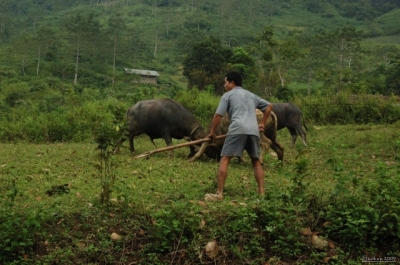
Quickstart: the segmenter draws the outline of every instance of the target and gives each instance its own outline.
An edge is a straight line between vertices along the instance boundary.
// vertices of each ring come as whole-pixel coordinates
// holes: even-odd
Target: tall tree
[[[113,41],[113,68],[112,85],[114,85],[115,79],[116,57],[117,59],[117,47],[120,41],[123,32],[125,31],[126,27],[125,21],[122,17],[121,14],[117,13],[119,14],[114,14],[109,18],[108,23],[108,30],[109,34],[111,34]]]
[[[32,59],[34,56],[34,49],[35,49],[31,44],[33,41],[33,37],[26,34],[19,36],[18,37],[13,43],[14,44],[10,52],[16,56],[14,57],[18,60],[17,61],[20,66],[22,76],[27,74],[27,69],[32,63],[31,57]]]
[[[192,50],[192,48],[194,45],[203,41],[207,38],[207,36],[205,32],[196,28],[188,30],[186,29],[181,32],[177,37],[176,42],[176,52],[179,54],[185,55],[189,54]]]
[[[11,0],[2,0],[4,1],[0,1],[0,41],[4,43],[8,41],[11,36],[12,26],[13,22],[12,15],[10,9]]]
[[[196,86],[200,89],[204,89],[208,85],[214,85],[214,91],[221,94],[223,90],[221,86],[224,75],[228,68],[228,63],[233,54],[231,49],[222,46],[221,40],[212,36],[207,39],[193,46],[190,54],[185,58],[184,62],[183,75],[188,78],[190,88]]]
[[[153,57],[152,47],[150,43],[143,38],[144,34],[143,30],[137,27],[133,28],[127,28],[128,35],[126,39],[127,45],[126,49],[124,51],[124,55],[126,56],[125,61],[128,65],[132,65],[134,68],[138,65],[142,65],[146,62],[150,61]]]
[[[341,91],[350,80],[356,77],[354,73],[356,73],[361,69],[358,68],[362,53],[360,43],[363,37],[363,33],[351,27],[344,27],[331,31],[326,31],[319,34],[316,37],[317,42],[313,48],[313,55],[320,59],[322,59],[325,66],[319,70],[320,76],[325,83],[333,86],[336,92]]]
[[[50,53],[50,47],[55,47],[57,41],[56,38],[56,33],[54,29],[47,27],[40,27],[37,33],[35,41],[37,46],[37,60],[36,75],[39,75],[41,59],[45,56],[42,55],[45,54],[46,55],[49,51]]]
[[[390,65],[389,72],[388,76],[386,80],[386,93],[384,93],[388,95],[393,94],[400,96],[400,55],[399,53],[397,60]]]
[[[285,87],[285,76],[296,60],[305,56],[309,52],[305,49],[301,48],[296,39],[292,37],[288,37],[280,39],[275,38],[272,28],[266,27],[260,35],[256,36],[256,40],[259,44],[260,49],[261,51],[262,57],[268,64],[272,65],[274,69],[277,73],[280,79],[281,87]]]
[[[234,48],[233,49],[233,54],[232,56],[229,60],[229,66],[232,70],[240,72],[243,78],[243,86],[250,90],[254,90],[257,79],[256,71],[255,62],[251,54],[242,47],[236,47]]]
[[[66,22],[66,27],[71,36],[75,37],[76,44],[75,67],[74,82],[75,86],[77,84],[78,76],[79,62],[81,47],[86,41],[88,41],[90,36],[96,35],[99,30],[100,26],[99,27],[99,22],[95,19],[93,14],[83,16],[79,13],[74,16],[70,17]]]

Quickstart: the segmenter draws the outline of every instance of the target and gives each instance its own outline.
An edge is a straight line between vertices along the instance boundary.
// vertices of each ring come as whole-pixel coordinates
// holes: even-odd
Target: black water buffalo
[[[273,111],[270,116],[267,120],[265,124],[264,130],[264,134],[261,134],[260,137],[261,150],[265,152],[269,150],[269,148],[273,149],[276,153],[279,161],[283,161],[284,152],[284,148],[281,144],[276,141],[277,135],[277,118]],[[191,162],[198,158],[203,154],[205,154],[211,158],[220,159],[220,156],[225,138],[216,140],[212,143],[206,142],[202,144],[198,151],[191,159]],[[219,125],[216,130],[216,135],[222,135],[227,133],[230,123],[230,119],[227,113],[221,118]],[[258,122],[263,118],[263,113],[257,109],[256,113]],[[260,158],[262,162],[263,153],[262,153]],[[210,124],[209,129],[210,131],[211,126]]]
[[[298,135],[300,135],[302,139],[304,145],[307,146],[306,141],[306,132],[302,129],[302,124],[306,130],[308,130],[304,122],[301,111],[295,104],[291,103],[273,103],[273,111],[276,115],[278,120],[277,129],[278,130],[285,128],[285,126],[289,130],[292,137],[291,147],[293,148]]]
[[[164,98],[162,99],[156,99],[139,101],[126,112],[126,117],[128,125],[128,131],[127,138],[129,138],[130,149],[131,153],[135,151],[133,140],[136,135],[147,134],[154,145],[153,139],[163,138],[167,146],[172,145],[172,138],[179,139],[196,140],[206,137],[206,133],[204,129],[189,110],[179,103],[171,99]],[[126,138],[119,140],[119,145],[121,145]],[[194,155],[194,148],[191,146],[191,155]]]

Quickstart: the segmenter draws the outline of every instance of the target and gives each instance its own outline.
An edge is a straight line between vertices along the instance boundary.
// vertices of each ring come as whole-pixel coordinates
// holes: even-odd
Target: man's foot
[[[208,193],[210,194],[205,194],[204,200],[207,201],[221,201],[223,200],[223,196],[219,194],[214,194]]]

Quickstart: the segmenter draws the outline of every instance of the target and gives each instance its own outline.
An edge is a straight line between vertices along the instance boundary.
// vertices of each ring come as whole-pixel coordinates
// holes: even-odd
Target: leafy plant
[[[174,251],[173,246],[177,249],[188,245],[193,238],[196,230],[197,230],[201,220],[199,215],[193,214],[195,209],[192,205],[185,202],[178,201],[176,202],[171,202],[171,206],[170,210],[160,210],[151,215],[153,227],[151,228],[153,232],[150,240],[146,247],[148,253],[161,253]]]
[[[96,165],[101,183],[101,190],[100,199],[102,203],[107,204],[110,202],[110,197],[112,192],[112,188],[116,179],[116,170],[118,162],[114,153],[117,143],[121,138],[125,132],[126,128],[126,124],[122,121],[123,117],[119,108],[114,109],[114,114],[115,118],[113,124],[109,124],[101,123],[99,127],[96,132],[97,133],[95,141],[98,144],[96,150],[98,151],[97,156],[97,163]]]
[[[18,190],[16,186],[16,180],[12,179],[6,194],[9,201],[8,205],[0,205],[0,236],[2,239],[0,242],[0,263],[5,263],[20,260],[26,259],[32,253],[35,242],[34,239],[37,232],[40,228],[43,221],[43,217],[40,211],[26,211],[22,214],[19,213],[13,208],[15,199],[18,193]]]
[[[380,163],[376,169],[375,182],[362,184],[353,176],[346,177],[340,170],[336,175],[337,183],[332,196],[332,202],[326,210],[323,217],[328,221],[333,223],[327,227],[327,232],[331,238],[345,242],[354,249],[361,249],[367,247],[371,247],[375,248],[379,245],[385,245],[395,240],[400,237],[397,212],[400,210],[400,203],[395,193],[398,194],[399,190],[394,184],[397,180],[388,168],[387,168]],[[361,184],[365,192],[366,196],[362,197],[354,197],[352,190],[355,184]]]

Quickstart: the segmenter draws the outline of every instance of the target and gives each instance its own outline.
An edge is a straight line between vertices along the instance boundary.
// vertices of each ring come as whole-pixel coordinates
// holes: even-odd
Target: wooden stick
[[[202,143],[204,142],[208,142],[212,140],[211,138],[203,138],[205,139],[201,139],[184,143],[183,143],[162,148],[161,148],[143,153],[134,157],[135,158],[140,158],[145,157],[152,154],[166,151],[187,146],[189,146]],[[215,140],[224,138],[227,136],[225,135],[219,135],[215,137]]]

